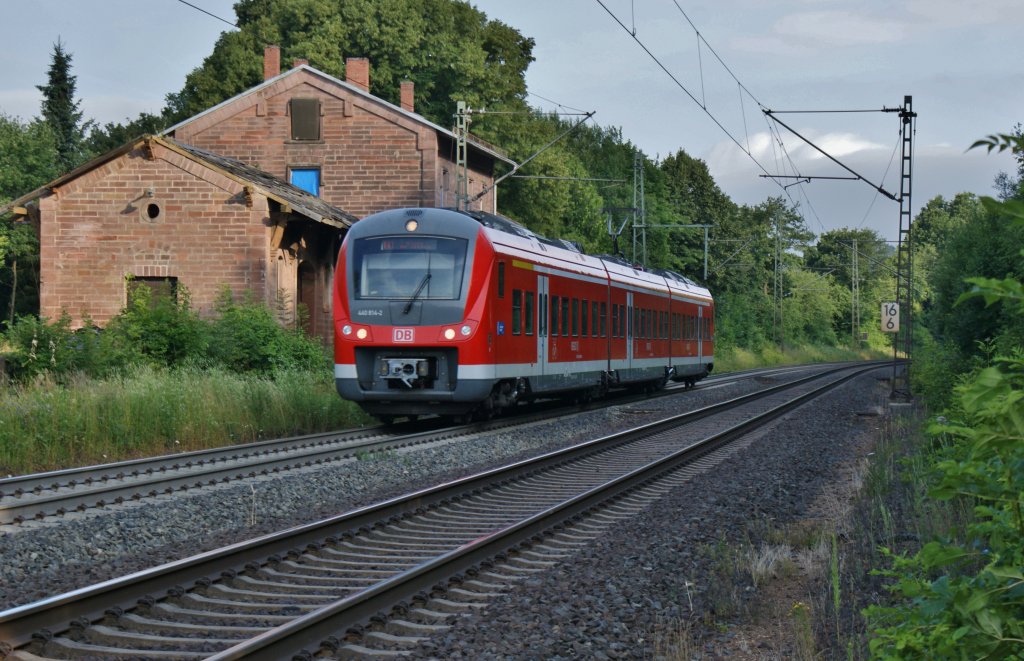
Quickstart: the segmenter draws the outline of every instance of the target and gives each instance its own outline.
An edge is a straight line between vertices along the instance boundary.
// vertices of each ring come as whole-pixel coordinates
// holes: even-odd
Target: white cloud
[[[800,12],[787,15],[774,23],[771,30],[787,41],[839,47],[868,44],[889,43],[898,41],[906,35],[906,28],[904,24],[891,18],[871,16],[867,14],[841,10]]]
[[[907,0],[906,7],[909,13],[916,15],[917,20],[923,19],[932,26],[944,28],[951,27],[955,28],[970,25],[1010,25],[1014,23],[1020,24],[1024,19],[1024,4],[1018,0]]]

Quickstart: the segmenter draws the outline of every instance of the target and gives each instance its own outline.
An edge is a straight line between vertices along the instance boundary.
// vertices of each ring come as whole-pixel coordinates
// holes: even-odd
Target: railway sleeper
[[[318,609],[319,605],[295,604],[284,604],[250,603],[221,599],[210,598],[196,593],[187,593],[178,598],[182,603],[193,607],[197,610],[206,610],[218,612],[225,612],[237,615],[247,614],[260,615],[289,615],[293,617]]]
[[[401,658],[409,655],[403,650],[378,650],[354,643],[347,643],[339,647],[337,654],[332,655],[333,658],[342,659],[384,659]]]
[[[220,650],[237,644],[238,638],[195,638],[147,634],[127,631],[102,625],[94,625],[81,630],[79,642],[104,647],[141,650],[150,651],[173,649],[183,651],[210,652]],[[55,642],[60,639],[54,639],[51,643]]]
[[[36,650],[41,656],[13,657],[8,658],[35,659],[69,658],[74,659],[127,659],[136,660],[143,657],[147,659],[172,659],[176,661],[191,659],[203,659],[210,656],[210,652],[197,652],[154,650],[147,650],[143,656],[138,650],[107,646],[96,645],[80,642],[68,638],[60,637],[46,643],[44,650]]]
[[[243,603],[264,603],[277,606],[282,606],[294,603],[304,604],[320,604],[327,603],[337,600],[337,595],[333,593],[329,594],[303,594],[255,591],[237,588],[218,583],[205,588],[207,596],[232,600],[237,600]]]
[[[170,634],[179,635],[183,637],[206,637],[214,635],[220,638],[250,638],[272,627],[238,626],[206,623],[202,624],[155,619],[131,613],[127,613],[116,619],[118,626],[136,630],[140,633],[164,635]]]
[[[294,615],[239,614],[183,608],[172,604],[162,602],[139,610],[144,614],[149,614],[155,617],[171,617],[178,621],[206,625],[212,622],[219,623],[215,626],[225,625],[230,626],[247,626],[268,628],[288,622],[294,619]]]
[[[447,631],[450,627],[446,625],[420,623],[411,621],[407,619],[398,618],[389,620],[384,626],[384,630],[395,635],[419,635],[428,636]]]

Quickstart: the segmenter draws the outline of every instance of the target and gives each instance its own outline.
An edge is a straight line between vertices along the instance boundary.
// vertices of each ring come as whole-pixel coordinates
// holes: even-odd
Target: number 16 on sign
[[[894,302],[883,302],[881,305],[881,328],[882,332],[895,333],[899,331],[900,319],[900,312],[898,303]]]

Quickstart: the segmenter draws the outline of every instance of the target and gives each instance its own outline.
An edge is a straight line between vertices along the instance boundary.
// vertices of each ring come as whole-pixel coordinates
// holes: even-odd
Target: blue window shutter
[[[295,186],[312,194],[318,196],[320,185],[320,170],[317,168],[307,168],[303,169],[292,169],[290,175],[290,183]]]

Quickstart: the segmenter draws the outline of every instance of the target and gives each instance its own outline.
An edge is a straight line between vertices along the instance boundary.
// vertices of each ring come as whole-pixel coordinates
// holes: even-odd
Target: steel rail
[[[141,598],[181,589],[180,584],[187,582],[219,579],[224,572],[236,571],[252,562],[258,562],[296,550],[343,532],[360,529],[416,509],[447,501],[455,496],[540,470],[704,418],[851,367],[839,367],[669,418],[484,472],[442,485],[432,487],[326,519],[201,554],[5,611],[0,613],[0,640],[13,647],[25,645],[36,631],[64,631],[71,620],[98,620],[111,608],[130,608]],[[859,369],[875,369],[876,364]]]

